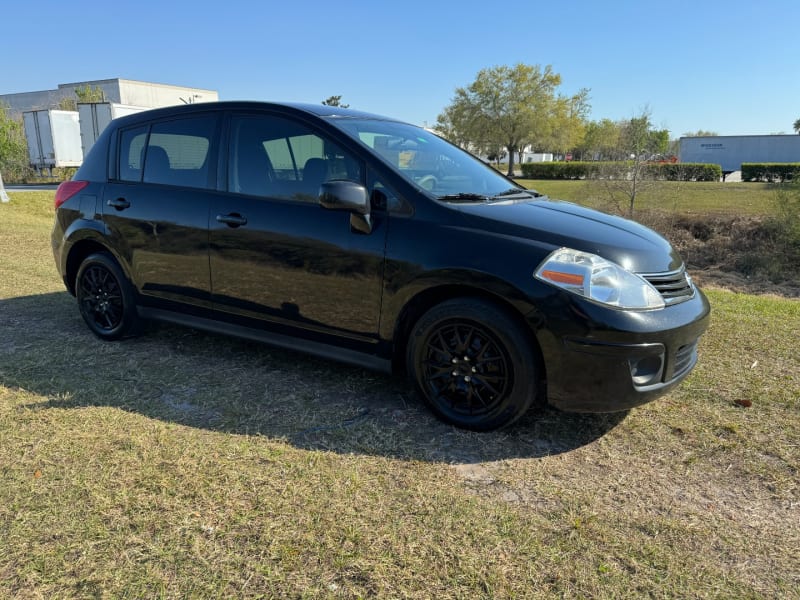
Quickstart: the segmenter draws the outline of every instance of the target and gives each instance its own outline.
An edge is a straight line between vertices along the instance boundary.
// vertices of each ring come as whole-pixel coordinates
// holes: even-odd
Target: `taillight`
[[[55,199],[55,208],[58,208],[68,200],[86,187],[90,183],[87,181],[66,181],[61,183],[56,190]]]

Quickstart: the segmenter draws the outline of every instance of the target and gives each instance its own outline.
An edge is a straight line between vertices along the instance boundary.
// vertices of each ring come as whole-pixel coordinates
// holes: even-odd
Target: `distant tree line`
[[[517,64],[513,67],[499,66],[481,70],[471,84],[456,89],[454,97],[437,118],[437,130],[449,140],[476,153],[492,157],[508,155],[508,175],[513,174],[516,156],[521,156],[524,149],[572,156],[585,160],[629,160],[635,157],[664,155],[670,152],[669,130],[654,128],[648,109],[629,119],[589,121],[587,117],[590,108],[588,88],[571,95],[560,94],[561,77],[549,66]]]

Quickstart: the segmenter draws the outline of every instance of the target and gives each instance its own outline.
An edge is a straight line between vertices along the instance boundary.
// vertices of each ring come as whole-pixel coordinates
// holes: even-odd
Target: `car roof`
[[[117,120],[119,125],[124,125],[166,117],[183,115],[209,111],[240,110],[246,111],[275,110],[286,112],[304,113],[323,118],[356,118],[399,122],[401,121],[384,116],[352,109],[319,104],[286,102],[236,101],[215,101],[171,106],[151,109],[123,117]]]

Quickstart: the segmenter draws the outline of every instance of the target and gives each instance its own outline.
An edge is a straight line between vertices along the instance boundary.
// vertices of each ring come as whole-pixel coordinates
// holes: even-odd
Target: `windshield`
[[[330,122],[383,158],[402,176],[417,187],[440,199],[470,201],[483,200],[508,193],[516,186],[492,168],[465,151],[453,145],[425,129],[402,123],[369,119],[331,118]]]

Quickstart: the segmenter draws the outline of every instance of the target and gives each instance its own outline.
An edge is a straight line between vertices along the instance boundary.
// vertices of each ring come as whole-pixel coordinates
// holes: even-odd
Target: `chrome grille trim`
[[[691,299],[694,295],[695,289],[684,267],[682,267],[676,271],[660,273],[638,274],[650,283],[662,296],[666,305],[676,304]]]

